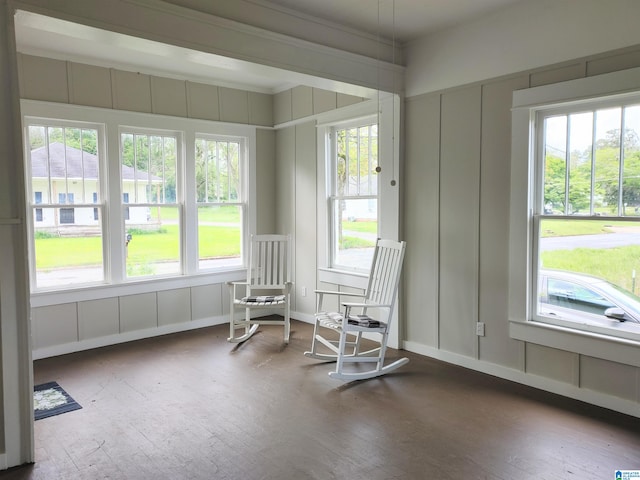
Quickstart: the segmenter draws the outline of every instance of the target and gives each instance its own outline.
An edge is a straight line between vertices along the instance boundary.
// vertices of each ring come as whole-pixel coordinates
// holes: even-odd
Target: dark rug
[[[68,412],[82,408],[56,381],[34,386],[34,414],[35,420],[38,420]]]

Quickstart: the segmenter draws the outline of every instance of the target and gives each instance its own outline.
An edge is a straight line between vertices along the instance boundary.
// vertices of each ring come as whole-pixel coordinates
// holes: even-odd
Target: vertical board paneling
[[[26,55],[21,55],[20,68],[20,91],[22,98],[37,100],[65,103],[69,102],[67,67],[64,61]]]
[[[509,338],[508,327],[508,257],[505,253],[509,247],[508,227],[509,219],[511,144],[510,140],[511,122],[511,106],[513,90],[527,87],[528,79],[526,75],[484,85],[482,91],[482,102],[480,196],[479,321],[484,322],[486,327],[485,337],[478,337],[480,359],[514,368],[518,367],[519,350],[517,342]]]
[[[405,132],[407,160],[404,173],[404,211],[407,219],[404,230],[407,246],[403,269],[404,282],[403,292],[405,297],[403,316],[405,320],[405,328],[406,340],[437,347],[438,343],[438,227],[440,124],[440,95],[436,94],[412,99],[406,102],[406,127]]]
[[[70,62],[68,67],[69,77],[69,89],[70,101],[72,104],[92,106],[106,108],[112,108],[112,100],[111,77],[109,69],[101,67]]]
[[[276,134],[273,130],[256,129],[256,142],[257,150],[261,154],[257,157],[256,168],[256,190],[254,198],[255,200],[257,223],[256,229],[258,234],[266,234],[275,232],[276,224],[276,189],[277,177],[276,172],[275,141]]]
[[[278,93],[274,96],[274,125],[281,124],[292,120],[292,90],[287,90],[282,92]]]
[[[294,231],[295,197],[295,154],[296,150],[295,127],[289,127],[287,128],[278,130],[276,134],[276,170],[278,174],[276,181],[276,233],[288,233]]]
[[[591,390],[604,392],[622,398],[638,402],[640,399],[638,396],[639,369],[635,367],[587,356],[580,356],[580,386]]]
[[[117,297],[78,302],[78,328],[80,341],[112,335],[117,335],[119,332],[119,310]]]
[[[569,384],[573,383],[577,376],[575,371],[577,354],[544,346],[532,344],[526,344],[526,371],[531,374],[560,381]]]
[[[186,82],[187,98],[189,117],[194,118],[216,121],[220,119],[219,110],[219,96],[218,87],[199,83],[190,82]]]
[[[253,125],[272,126],[273,124],[273,95],[253,92],[248,92],[249,104],[249,123]]]
[[[541,86],[584,77],[585,71],[585,66],[584,61],[572,64],[558,67],[555,67],[534,72],[530,76],[530,87]],[[527,88],[524,86],[520,88]]]
[[[123,296],[119,298],[120,328],[121,333],[150,328],[156,328],[158,325],[158,320],[156,292],[133,295]]]
[[[225,122],[240,123],[246,124],[249,123],[248,91],[222,87],[219,87],[220,116],[220,120]]]
[[[167,78],[151,76],[152,105],[153,113],[158,114],[185,117],[187,116],[186,86],[185,81]]]
[[[151,113],[152,106],[151,101],[151,96],[150,77],[148,75],[117,70],[112,70],[112,79],[113,105],[115,109],[135,111],[147,113]]]
[[[316,114],[336,109],[337,105],[337,93],[321,89],[315,88],[313,90],[313,113]]]
[[[309,116],[313,114],[313,101],[312,88],[305,86],[300,86],[292,88],[292,119],[300,119]]]
[[[217,284],[211,284],[191,287],[191,320],[199,320],[219,316],[223,314],[224,298],[229,298],[229,291],[227,285]],[[226,303],[228,306],[229,302],[227,299]]]
[[[615,55],[610,55],[594,59],[587,62],[587,76],[590,76],[602,74],[640,66],[640,50],[638,47],[634,47],[628,51]]]
[[[469,356],[475,356],[475,324],[477,320],[478,292],[478,245],[479,211],[480,143],[481,87],[476,86],[442,94],[441,120],[440,201],[440,259],[439,322],[440,345],[442,349]]]
[[[158,306],[158,326],[187,322],[191,320],[190,288],[181,288],[183,289],[167,290],[157,292]]]
[[[76,303],[66,303],[62,304],[33,308],[31,321],[32,321],[33,348],[35,349],[61,345],[78,341],[78,324]]]
[[[304,312],[313,312],[315,299],[310,293],[315,288],[317,267],[316,260],[316,219],[317,209],[316,202],[317,174],[316,161],[316,130],[314,122],[309,122],[295,127],[295,150],[296,159],[295,176],[295,222],[294,226],[295,242],[295,255],[294,259],[295,273],[295,299],[296,310]],[[300,295],[302,287],[306,287],[308,294],[304,297]],[[304,259],[304,261],[297,261],[297,259]]]

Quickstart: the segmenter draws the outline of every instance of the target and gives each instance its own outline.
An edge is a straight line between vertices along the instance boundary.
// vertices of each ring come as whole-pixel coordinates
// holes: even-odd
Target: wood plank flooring
[[[282,345],[282,328],[261,326],[254,338],[237,347],[226,342],[228,328],[224,325],[37,361],[34,366],[36,384],[55,380],[84,407],[79,410],[35,422],[36,463],[0,473],[1,479],[297,479],[446,479],[533,480],[545,479],[612,480],[616,469],[640,469],[640,420],[406,352],[412,361],[397,371],[382,378],[348,384],[327,378],[332,365],[308,359],[301,354],[309,348],[312,326],[294,320],[290,345]]]

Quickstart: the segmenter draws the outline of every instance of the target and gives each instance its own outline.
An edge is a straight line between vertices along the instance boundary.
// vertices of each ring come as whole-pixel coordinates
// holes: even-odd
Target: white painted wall
[[[469,23],[416,40],[407,45],[406,60],[407,65],[405,91],[407,97],[453,87],[580,58],[640,43],[640,30],[637,25],[640,14],[640,2],[633,0],[538,0],[520,2],[509,7],[479,18]]]

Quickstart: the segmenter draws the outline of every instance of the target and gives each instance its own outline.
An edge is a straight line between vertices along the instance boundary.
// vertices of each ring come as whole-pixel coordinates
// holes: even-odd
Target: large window
[[[373,250],[378,233],[378,127],[375,119],[370,122],[361,122],[357,124],[340,125],[331,129],[331,152],[329,160],[329,207],[330,267],[339,269],[367,271],[372,260]]]
[[[29,210],[31,282],[33,291],[59,291],[74,287],[124,284],[134,281],[136,285],[161,279],[183,286],[186,280],[178,278],[193,275],[227,275],[244,266],[243,247],[251,227],[247,190],[251,151],[255,146],[255,129],[251,127],[222,125],[204,121],[23,101]]]
[[[640,334],[640,199],[640,98],[595,101],[546,108],[537,112],[535,120],[536,141],[535,156],[533,227],[535,238],[533,256],[533,317],[539,321],[566,327],[632,338]]]

